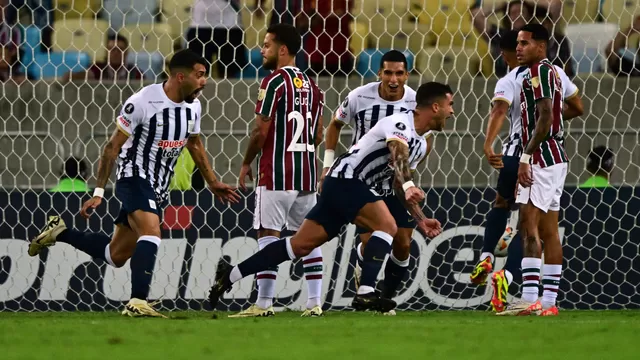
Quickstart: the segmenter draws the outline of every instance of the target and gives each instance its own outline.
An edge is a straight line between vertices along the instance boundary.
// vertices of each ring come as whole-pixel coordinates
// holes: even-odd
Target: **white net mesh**
[[[32,259],[26,255],[26,241],[39,232],[49,214],[60,213],[69,226],[112,234],[119,203],[108,193],[109,200],[88,223],[76,216],[86,193],[51,194],[45,190],[57,185],[65,159],[72,155],[87,162],[90,187],[101,149],[124,101],[144,84],[164,79],[164,66],[174,50],[196,42],[215,61],[208,86],[200,97],[203,102],[202,130],[218,176],[228,183],[235,183],[253,119],[259,77],[264,76],[258,46],[275,11],[273,3],[293,6],[304,1],[240,1],[74,0],[10,2],[1,0],[3,6],[0,117],[0,310],[115,309],[129,298],[129,267],[114,269],[62,243]],[[456,116],[436,138],[435,148],[418,177],[428,196],[426,211],[442,221],[446,232],[428,243],[416,232],[412,247],[411,272],[397,298],[401,308],[420,309],[453,308],[486,308],[491,289],[468,284],[468,276],[479,257],[485,216],[491,206],[497,174],[483,158],[484,132],[499,61],[489,41],[506,22],[505,1],[486,0],[474,11],[475,0],[349,0],[307,1],[309,5],[297,18],[312,24],[307,37],[323,36],[346,27],[354,68],[349,77],[325,74],[317,82],[326,93],[325,121],[350,90],[375,79],[380,55],[389,48],[405,51],[412,67],[409,85],[415,88],[422,82],[435,79],[449,83],[456,91]],[[514,17],[526,15],[528,5],[535,9],[548,8],[538,20],[551,22],[557,40],[564,38],[571,55],[565,69],[573,69],[587,114],[568,123],[566,147],[571,160],[563,204],[561,228],[565,245],[565,269],[560,298],[562,307],[595,308],[639,307],[640,299],[635,290],[640,286],[639,227],[638,223],[640,162],[638,127],[640,78],[628,77],[640,73],[635,51],[638,46],[640,3],[636,0],[528,1]],[[245,203],[228,209],[213,201],[208,190],[197,189],[173,192],[164,216],[163,235],[150,297],[163,300],[164,309],[199,309],[213,279],[217,261],[225,254],[236,264],[258,249],[251,223],[254,194],[247,194]],[[349,305],[354,292],[353,278],[355,230],[351,225],[340,237],[324,246],[324,299],[326,308],[339,309]],[[597,145],[609,146],[616,155],[609,190],[580,190],[575,187],[590,176],[585,169],[588,152]],[[300,263],[280,265],[276,294],[278,306],[301,308],[307,296]],[[219,308],[237,310],[256,297],[252,276],[239,283]],[[237,24],[213,33],[190,34],[191,21],[201,21],[205,13],[210,21]],[[124,59],[124,68],[91,67],[108,59],[108,50]],[[129,45],[106,41],[110,28],[127,38]],[[319,61],[330,70],[329,53],[337,51],[339,41]],[[352,133],[348,130],[341,133],[341,144],[348,144]],[[616,49],[612,53],[606,45],[615,38]]]

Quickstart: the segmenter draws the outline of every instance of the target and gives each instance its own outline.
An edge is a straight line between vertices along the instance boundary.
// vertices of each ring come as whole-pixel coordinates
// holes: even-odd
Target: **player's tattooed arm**
[[[409,149],[406,143],[398,141],[389,141],[387,145],[389,147],[391,154],[391,159],[393,167],[395,174],[395,179],[394,183],[399,184],[401,188],[401,186],[406,182],[411,180],[412,176],[409,161]]]
[[[116,129],[105,146],[100,157],[97,176],[97,183],[96,187],[100,188],[104,188],[108,181],[115,161],[123,145],[127,141],[128,137],[125,133],[118,129]]]
[[[552,124],[553,118],[552,100],[549,98],[544,98],[536,101],[536,108],[539,115],[536,124],[533,134],[524,151],[526,154],[531,155],[539,148],[541,143],[545,140],[549,133]]]
[[[190,154],[196,166],[199,170],[207,184],[211,187],[217,180],[213,169],[208,159],[205,149],[204,145],[199,135],[195,136],[189,136],[186,147]]]
[[[250,141],[247,149],[244,156],[243,165],[250,165],[258,154],[259,154],[265,143],[268,133],[269,129],[272,124],[272,118],[264,115],[257,115],[256,120],[256,124],[250,135]]]

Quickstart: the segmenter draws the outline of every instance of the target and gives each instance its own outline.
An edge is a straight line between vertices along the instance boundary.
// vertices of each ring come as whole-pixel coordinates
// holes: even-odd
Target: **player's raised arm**
[[[81,216],[88,218],[90,217],[89,209],[94,209],[101,204],[104,193],[104,189],[109,179],[115,161],[122,147],[135,130],[140,124],[144,116],[144,112],[141,106],[136,106],[130,99],[123,107],[120,114],[116,120],[117,127],[114,131],[104,147],[99,161],[96,186],[92,198],[85,202],[80,212]]]

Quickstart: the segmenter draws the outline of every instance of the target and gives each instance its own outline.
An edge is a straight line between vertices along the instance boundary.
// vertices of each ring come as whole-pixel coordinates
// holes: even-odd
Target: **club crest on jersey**
[[[406,125],[404,124],[405,123],[399,122],[395,124],[395,127],[400,130],[404,130],[406,129]]]
[[[264,99],[266,96],[266,89],[259,89],[258,96],[257,100],[260,101],[264,100]]]
[[[536,88],[540,86],[540,82],[538,77],[535,77],[531,79],[531,84],[532,84],[534,88]]]
[[[125,106],[124,111],[126,114],[130,114],[133,113],[134,109],[134,105],[131,103],[129,103]]]

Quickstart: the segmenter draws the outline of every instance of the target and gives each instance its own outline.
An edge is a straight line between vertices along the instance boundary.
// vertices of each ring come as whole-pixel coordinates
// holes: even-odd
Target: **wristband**
[[[402,185],[403,191],[405,191],[406,192],[408,188],[415,187],[415,183],[414,185],[413,181],[407,181]]]
[[[531,155],[523,153],[520,159],[520,163],[530,164]]]
[[[102,188],[95,188],[93,195],[93,197],[98,197],[103,198],[104,194],[104,189]]]
[[[331,166],[334,160],[334,156],[335,152],[336,151],[327,149],[325,151],[323,164],[325,168]]]

